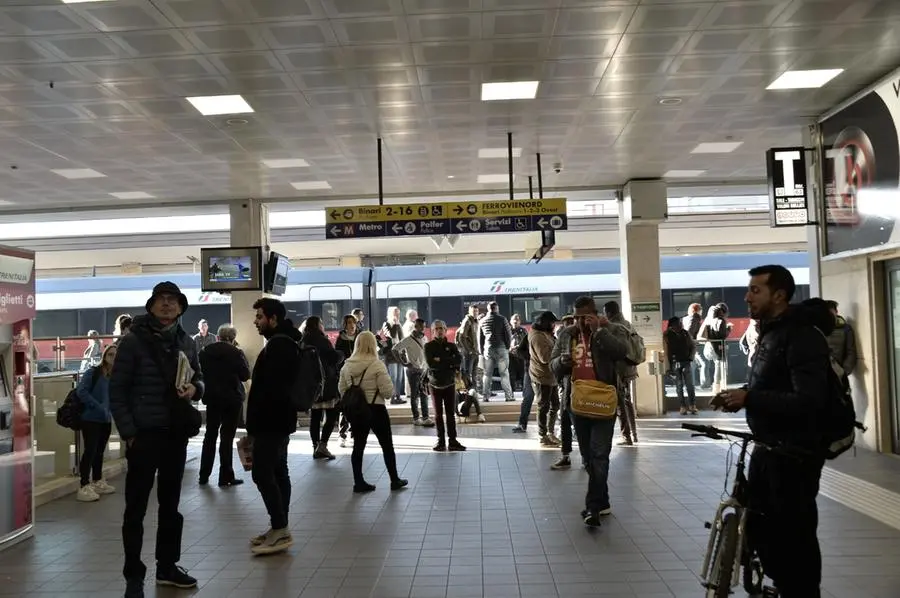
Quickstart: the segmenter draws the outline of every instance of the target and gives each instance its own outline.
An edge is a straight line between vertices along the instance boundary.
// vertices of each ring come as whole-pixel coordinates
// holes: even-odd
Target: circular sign
[[[414,234],[416,231],[416,224],[413,222],[407,222],[404,227],[406,233],[409,234]]]
[[[550,224],[551,228],[556,229],[560,229],[563,225],[563,220],[561,216],[557,215],[550,218]]]
[[[479,220],[471,220],[469,224],[469,227],[472,232],[478,232],[481,228],[481,221]]]
[[[344,219],[348,220],[352,220],[353,218],[354,213],[352,209],[348,209],[344,210],[343,215]]]
[[[467,213],[470,215],[475,215],[477,212],[477,206],[473,204],[468,204],[466,210],[467,208]]]

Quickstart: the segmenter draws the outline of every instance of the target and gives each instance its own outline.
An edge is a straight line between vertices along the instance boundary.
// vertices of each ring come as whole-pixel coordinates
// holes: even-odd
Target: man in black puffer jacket
[[[486,402],[490,398],[494,368],[498,371],[507,403],[514,400],[509,371],[510,357],[509,353],[512,341],[512,331],[508,320],[499,313],[499,306],[495,301],[488,304],[489,313],[480,321],[478,338],[480,351],[484,359],[484,371],[483,392]]]
[[[254,366],[247,407],[247,431],[252,440],[252,477],[262,497],[270,518],[271,526],[269,530],[251,540],[253,554],[269,554],[286,550],[293,542],[288,526],[288,513],[291,495],[291,484],[287,460],[287,454],[290,437],[297,430],[297,411],[291,399],[291,391],[297,374],[298,344],[302,335],[286,317],[286,308],[282,302],[269,298],[262,298],[253,305],[256,312],[255,324],[259,332],[267,341]]]
[[[829,378],[830,360],[826,337],[834,326],[826,308],[816,309],[816,303],[795,306],[789,305],[795,289],[793,277],[785,267],[775,265],[755,268],[749,272],[751,278],[746,298],[751,318],[760,320],[760,336],[747,387],[725,392],[724,407],[728,412],[746,408],[748,427],[767,445],[783,445],[804,451],[800,456],[774,452],[761,445],[755,446],[749,468],[749,517],[747,530],[750,543],[758,551],[765,573],[772,578],[782,598],[818,598],[821,594],[821,556],[817,535],[818,516],[816,500],[824,461],[821,455],[830,390]]]
[[[120,338],[117,356],[109,384],[110,406],[120,437],[126,442],[128,467],[126,480],[124,521],[122,530],[125,553],[124,575],[127,583],[126,598],[142,598],[146,567],[141,560],[143,541],[143,522],[154,481],[158,482],[159,522],[156,546],[157,584],[185,588],[196,587],[197,581],[176,564],[180,559],[183,518],[178,511],[189,433],[184,431],[184,405],[176,405],[177,401],[197,401],[203,396],[204,385],[194,342],[178,323],[188,305],[187,299],[173,282],[162,282],[154,287],[151,298],[146,303],[147,315],[135,317],[130,334]],[[176,380],[180,353],[184,354],[194,372],[190,383],[176,390]]]

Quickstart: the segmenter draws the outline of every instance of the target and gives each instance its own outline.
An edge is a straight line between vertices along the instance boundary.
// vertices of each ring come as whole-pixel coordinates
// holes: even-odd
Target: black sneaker
[[[438,452],[442,452],[446,451],[447,448],[444,442],[437,442],[433,447],[433,451]]]
[[[520,426],[515,426],[512,430],[513,433],[522,434],[527,433],[527,429]]]
[[[409,483],[407,479],[398,479],[391,482],[391,490],[394,491],[407,487]]]
[[[353,492],[359,494],[372,492],[376,489],[376,485],[369,484],[365,482],[361,484],[355,484],[353,488]]]
[[[463,452],[467,450],[466,447],[461,444],[458,441],[454,440],[449,442],[448,447],[449,451],[456,452]]]
[[[589,527],[594,528],[601,527],[602,524],[600,518],[599,514],[594,512],[585,511],[583,518],[584,524]]]
[[[400,405],[405,404],[408,402],[407,401],[399,397],[395,397],[391,399],[390,403],[393,405]]]
[[[244,481],[241,479],[233,479],[229,481],[221,481],[217,483],[220,488],[225,488],[229,487],[238,486],[244,484]]]
[[[200,477],[198,482],[200,486],[207,486],[209,482],[209,481],[208,477]]]
[[[166,569],[157,569],[156,581],[157,585],[174,587],[182,589],[190,589],[197,586],[197,580],[189,575],[185,569],[176,565],[174,565]]]
[[[132,578],[126,580],[126,590],[124,596],[126,598],[144,598],[144,582],[143,578]]]

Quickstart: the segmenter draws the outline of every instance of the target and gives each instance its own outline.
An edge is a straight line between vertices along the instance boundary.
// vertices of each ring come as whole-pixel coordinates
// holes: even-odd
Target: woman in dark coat
[[[336,458],[327,450],[327,444],[337,422],[339,412],[337,405],[339,399],[338,384],[339,367],[345,357],[333,347],[331,342],[325,334],[324,327],[320,318],[316,316],[310,316],[304,323],[301,330],[303,343],[316,348],[324,373],[324,389],[320,401],[314,403],[310,412],[310,433],[314,450],[314,459],[323,459],[332,460]]]

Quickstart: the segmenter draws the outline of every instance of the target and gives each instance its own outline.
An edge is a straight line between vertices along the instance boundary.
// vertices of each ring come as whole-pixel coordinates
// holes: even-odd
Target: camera
[[[563,169],[563,166],[561,162],[557,162],[553,164],[553,169],[556,174],[560,174]]]

